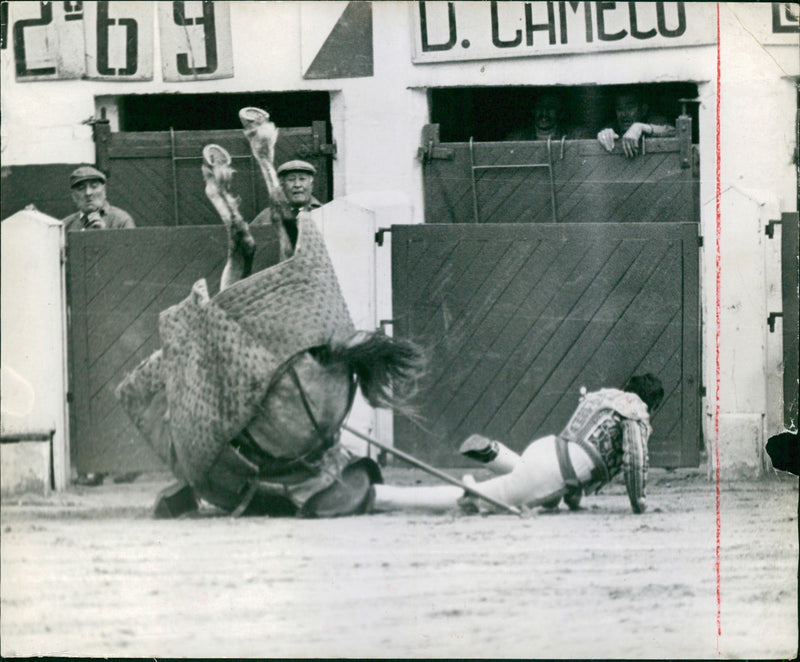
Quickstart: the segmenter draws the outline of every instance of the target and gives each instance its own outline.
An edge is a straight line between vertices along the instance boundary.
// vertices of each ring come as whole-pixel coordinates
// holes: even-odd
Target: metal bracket
[[[455,160],[455,149],[440,147],[439,130],[439,124],[428,124],[423,127],[422,136],[422,146],[418,148],[417,157],[424,164],[436,159],[441,160]]]
[[[700,99],[692,99],[682,98],[678,100],[681,105],[681,115],[677,118],[676,125],[677,133],[680,143],[680,165],[683,170],[692,167],[692,121],[691,117],[687,112],[686,104],[691,103],[700,103]]]
[[[312,121],[311,144],[305,144],[298,147],[297,152],[298,156],[305,158],[317,156],[329,156],[336,159],[337,153],[337,145],[334,139],[329,143],[325,142],[327,135],[327,124],[323,121]]]
[[[480,223],[479,209],[477,191],[476,171],[483,170],[544,169],[548,170],[550,186],[552,222],[557,224],[558,218],[553,165],[553,151],[551,139],[547,138],[547,163],[526,163],[491,165],[476,165],[473,140],[470,136],[469,145],[471,184],[473,201],[474,223]],[[564,139],[561,143],[561,157],[563,160]]]
[[[769,220],[765,228],[765,233],[770,239],[774,238],[774,225],[782,225],[782,220]]]
[[[775,322],[777,317],[783,317],[783,312],[770,312],[768,316],[767,321],[769,327],[770,333],[773,333],[775,329]]]
[[[377,232],[375,233],[374,237],[375,243],[379,246],[383,246],[384,237],[383,239],[384,233],[391,233],[391,228],[379,228]]]

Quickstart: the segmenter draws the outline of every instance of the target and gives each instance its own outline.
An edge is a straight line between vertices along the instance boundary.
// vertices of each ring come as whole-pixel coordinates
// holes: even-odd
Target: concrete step
[[[51,492],[53,484],[52,449],[52,431],[47,432],[3,433],[0,437],[0,496],[7,498],[26,493],[32,493],[48,496]]]

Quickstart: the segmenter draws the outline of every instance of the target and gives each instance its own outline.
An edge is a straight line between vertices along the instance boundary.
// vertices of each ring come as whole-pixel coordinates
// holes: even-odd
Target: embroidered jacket
[[[583,395],[578,406],[560,436],[566,441],[580,444],[594,460],[596,470],[593,474],[593,482],[586,489],[597,491],[623,470],[626,488],[634,512],[644,511],[645,490],[648,466],[648,440],[652,430],[646,405],[636,394],[615,389],[603,389]]]

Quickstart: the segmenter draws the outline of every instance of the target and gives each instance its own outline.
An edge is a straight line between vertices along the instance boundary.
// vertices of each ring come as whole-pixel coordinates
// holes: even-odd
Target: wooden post
[[[103,108],[102,117],[92,123],[93,135],[93,139],[95,143],[95,166],[109,177],[109,170],[110,160],[109,156],[110,140],[111,133],[109,120],[105,116],[105,110]]]

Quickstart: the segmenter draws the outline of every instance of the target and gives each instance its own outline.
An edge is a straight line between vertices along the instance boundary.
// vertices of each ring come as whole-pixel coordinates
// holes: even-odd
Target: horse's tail
[[[379,332],[358,332],[343,344],[331,346],[327,360],[347,365],[356,376],[363,394],[372,407],[386,407],[401,411],[407,414],[413,414],[413,409],[410,405],[411,398],[416,394],[420,378],[424,375],[426,367],[426,359],[422,349],[411,341],[393,338]]]

